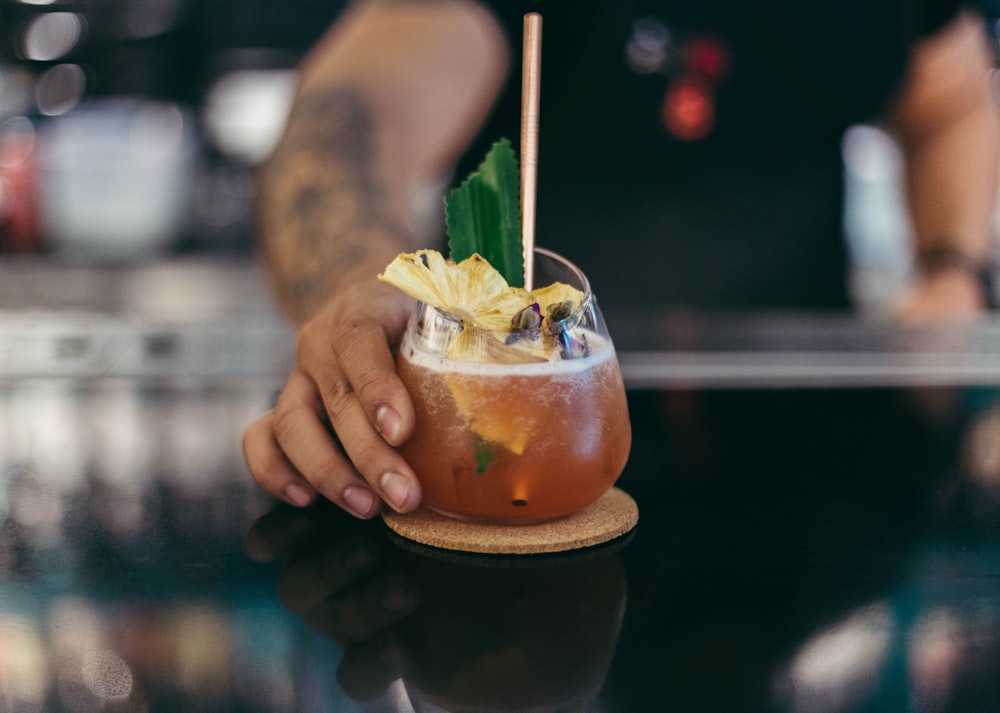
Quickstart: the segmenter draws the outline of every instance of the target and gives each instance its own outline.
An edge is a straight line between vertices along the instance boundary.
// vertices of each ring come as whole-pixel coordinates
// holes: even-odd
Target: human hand
[[[399,512],[410,512],[420,504],[421,492],[414,472],[394,448],[408,438],[415,424],[412,400],[397,374],[392,351],[402,334],[414,303],[395,288],[372,279],[357,282],[334,294],[298,332],[296,361],[274,409],[249,426],[243,436],[243,449],[253,477],[265,490],[292,505],[305,506],[314,501],[318,493],[358,517],[368,519],[379,513],[383,501]]]
[[[246,549],[257,562],[280,562],[277,578],[278,597],[286,608],[301,615],[308,627],[341,647],[336,679],[346,694],[356,700],[370,700],[384,693],[390,683],[402,678],[418,710],[423,697],[456,708],[563,710],[567,701],[580,701],[595,694],[606,677],[617,645],[627,597],[625,572],[619,553],[631,538],[526,564],[523,558],[444,552],[399,540],[374,523],[358,521],[322,500],[303,510],[282,504],[255,522],[246,538]]]
[[[394,549],[384,537],[370,526],[338,511],[329,502],[319,501],[313,506],[302,510],[282,504],[256,521],[246,536],[246,548],[253,559],[260,562],[281,562],[277,577],[277,595],[285,608],[302,616],[311,628],[344,649],[335,674],[343,690],[355,700],[368,700],[381,694],[408,670],[410,658],[396,630],[399,623],[411,616],[417,605],[419,597],[415,581],[392,564]]]
[[[915,289],[895,306],[894,311],[895,315],[904,322],[921,323],[950,320],[971,320],[984,312],[986,302],[982,286],[969,271],[956,268],[936,270],[922,277]]]

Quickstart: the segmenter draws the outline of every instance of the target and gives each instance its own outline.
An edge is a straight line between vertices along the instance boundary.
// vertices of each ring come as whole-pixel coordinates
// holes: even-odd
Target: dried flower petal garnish
[[[511,329],[517,331],[532,330],[536,330],[540,328],[542,322],[541,309],[538,303],[534,302],[521,310],[511,319]]]
[[[572,314],[574,306],[572,302],[568,301],[560,301],[548,305],[546,312],[548,319],[552,322],[561,322],[567,319]]]

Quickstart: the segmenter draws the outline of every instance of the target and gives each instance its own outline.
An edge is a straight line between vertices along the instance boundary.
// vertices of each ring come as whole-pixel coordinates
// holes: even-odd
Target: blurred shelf
[[[5,258],[0,264],[0,379],[57,377],[200,378],[225,379],[278,375],[288,370],[294,345],[290,328],[275,307],[260,267],[249,257],[188,257],[126,265],[93,265],[55,262],[31,258]]]
[[[275,310],[261,267],[251,256],[240,254],[213,254],[208,256],[192,255],[117,264],[91,263],[32,256],[0,256],[0,310],[62,310],[73,309],[112,314],[129,314],[169,320],[186,321],[235,314],[272,314]]]
[[[991,315],[960,323],[907,326],[885,317],[809,314],[749,314],[740,316],[700,315],[673,313],[607,315],[625,378],[630,388],[754,388],[906,386],[1000,386],[1000,318]]]
[[[229,379],[260,378],[280,382],[293,362],[294,336],[291,327],[275,307],[259,265],[248,256],[226,257],[181,257],[133,265],[97,266],[28,259],[0,259],[0,379],[117,377],[151,379]],[[682,388],[765,388],[903,386],[1000,386],[1000,316],[990,315],[965,323],[910,328],[886,318],[805,313],[726,315],[652,311],[606,312],[627,385],[631,389]]]

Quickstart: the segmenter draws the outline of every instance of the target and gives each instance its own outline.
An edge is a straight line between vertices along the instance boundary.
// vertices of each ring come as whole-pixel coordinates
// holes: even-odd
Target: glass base
[[[451,519],[474,524],[480,524],[498,526],[518,526],[538,524],[555,521],[572,515],[572,513],[542,518],[498,518],[484,517],[454,512],[441,508],[425,504],[426,508],[440,515]]]

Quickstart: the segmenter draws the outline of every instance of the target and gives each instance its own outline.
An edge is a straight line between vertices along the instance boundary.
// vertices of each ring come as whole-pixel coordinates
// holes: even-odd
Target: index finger
[[[390,445],[397,446],[404,442],[412,432],[415,421],[414,407],[410,394],[398,375],[396,364],[384,333],[380,328],[357,329],[345,342],[339,357],[340,367],[353,386],[360,402],[376,428]]]
[[[328,333],[320,326],[306,325],[300,333],[300,363],[318,384],[331,384],[338,380],[330,372],[338,367],[342,374],[342,378],[350,387],[370,422],[390,446],[398,446],[408,438],[414,427],[414,409],[409,393],[398,375],[388,336],[383,326],[376,320],[367,321],[355,319],[336,326],[332,333]]]

